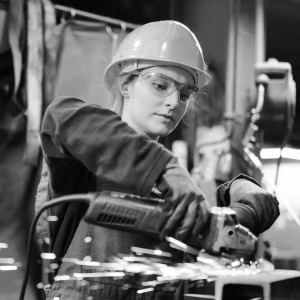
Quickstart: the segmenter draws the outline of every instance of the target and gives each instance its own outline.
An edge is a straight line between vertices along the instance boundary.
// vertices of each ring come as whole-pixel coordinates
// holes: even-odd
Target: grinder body
[[[115,229],[136,232],[158,238],[161,230],[164,224],[173,211],[168,210],[165,199],[143,197],[132,194],[109,191],[103,191],[92,195],[93,199],[85,216],[85,221],[94,225],[107,227]],[[210,214],[210,223],[206,231],[200,236],[190,240],[190,244],[200,250],[203,249],[208,253],[215,255],[228,254],[232,259],[241,258],[248,260],[252,260],[256,251],[257,245],[257,238],[246,228],[237,222],[234,211],[227,207],[212,207]]]

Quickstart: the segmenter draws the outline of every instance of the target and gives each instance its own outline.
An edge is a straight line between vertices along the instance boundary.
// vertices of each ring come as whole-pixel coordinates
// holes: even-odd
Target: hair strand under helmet
[[[126,69],[132,71],[145,67],[145,60],[150,66],[152,61],[156,64],[165,65],[175,65],[187,69],[194,77],[195,83],[200,90],[210,82],[211,78],[209,74],[205,72],[205,65],[201,47],[197,39],[191,30],[180,22],[168,20],[148,23],[139,27],[127,35],[118,48],[111,62],[107,67],[104,74],[104,81],[110,90],[117,76]]]

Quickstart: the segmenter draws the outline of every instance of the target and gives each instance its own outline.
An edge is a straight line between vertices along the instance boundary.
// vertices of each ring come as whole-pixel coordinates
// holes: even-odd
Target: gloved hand
[[[197,186],[186,169],[185,169],[178,163],[175,157],[167,164],[165,171],[162,175],[157,183],[158,190],[163,194],[166,201],[165,210],[170,212],[169,217],[163,225],[162,228],[160,237],[171,235],[180,240],[183,241],[187,240],[191,235],[198,236],[205,228],[208,223],[209,217],[210,216],[209,211],[208,203],[203,193]]]
[[[241,178],[232,181],[229,191],[230,199],[230,203],[231,203],[229,207],[236,211],[237,220],[243,225],[256,235],[268,229],[275,221],[279,215],[279,205],[278,201],[276,197],[259,186],[255,181],[251,181],[247,179]]]

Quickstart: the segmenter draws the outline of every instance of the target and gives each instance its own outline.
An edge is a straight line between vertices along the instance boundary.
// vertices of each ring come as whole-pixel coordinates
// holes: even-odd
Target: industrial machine
[[[291,133],[295,116],[296,96],[296,86],[293,78],[291,66],[288,62],[280,62],[274,58],[271,58],[267,61],[263,62],[258,62],[254,65],[257,90],[257,98],[256,107],[251,110],[250,122],[244,137],[243,145],[251,150],[256,143],[266,146],[279,147],[284,147]]]

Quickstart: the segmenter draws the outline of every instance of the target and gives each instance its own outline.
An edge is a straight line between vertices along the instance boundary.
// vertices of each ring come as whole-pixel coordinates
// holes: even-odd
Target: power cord
[[[29,274],[30,268],[30,264],[32,252],[32,243],[34,238],[36,227],[37,222],[42,213],[47,209],[52,207],[55,206],[64,204],[78,202],[76,203],[81,203],[89,205],[91,200],[91,196],[88,194],[74,194],[72,195],[68,195],[55,198],[48,202],[44,204],[41,208],[36,214],[32,222],[29,233],[27,249],[26,263],[25,268],[25,272],[20,293],[19,300],[23,300],[25,295]]]

